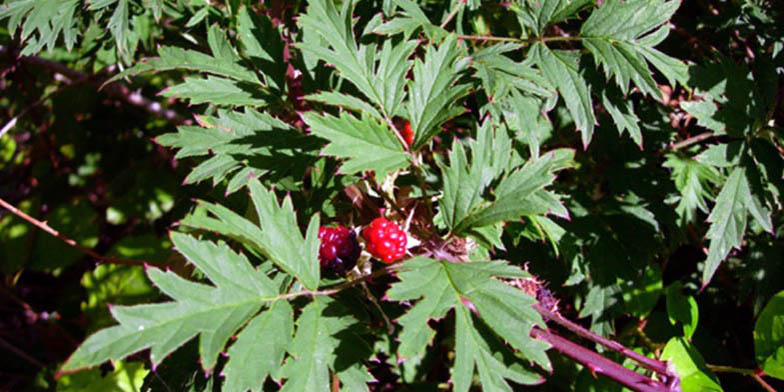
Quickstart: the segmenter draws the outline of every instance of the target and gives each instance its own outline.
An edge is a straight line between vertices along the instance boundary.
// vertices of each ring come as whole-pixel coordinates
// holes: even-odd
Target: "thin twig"
[[[755,374],[756,370],[754,369],[738,368],[730,366],[718,365],[706,364],[705,366],[711,371],[717,373],[731,373],[747,375],[751,376]]]
[[[387,331],[389,335],[393,335],[395,330],[395,329],[391,321],[380,305],[376,297],[370,291],[365,282],[364,281],[361,285],[366,295],[371,302],[376,308],[381,315],[387,327]]]
[[[755,373],[752,377],[768,392],[777,392],[777,390],[770,385],[765,381],[762,378],[760,374]]]
[[[700,142],[716,135],[712,132],[705,132],[688,138],[680,142],[674,144],[670,146],[669,151],[676,151]]]
[[[771,386],[761,378],[766,374],[762,370],[758,369],[738,368],[730,366],[706,364],[706,368],[711,371],[715,373],[731,373],[745,375],[750,376],[756,380],[763,388],[769,392],[776,392],[776,389]]]
[[[47,366],[23,351],[7,342],[4,339],[0,338],[0,346],[13,353],[30,363],[40,368],[44,368]]]
[[[170,109],[166,109],[158,102],[149,99],[136,92],[132,92],[122,82],[114,82],[103,87],[103,91],[115,98],[121,99],[129,104],[140,108],[156,116],[177,124],[185,123],[187,120],[176,112]],[[42,67],[54,72],[59,73],[73,80],[90,80],[95,85],[100,86],[105,82],[106,78],[93,74],[93,75],[72,69],[62,64],[55,62],[36,56],[22,56],[17,59],[24,64]],[[0,44],[0,56],[8,54],[8,49]]]
[[[124,259],[102,256],[90,249],[79,244],[74,240],[60,233],[51,227],[46,223],[38,220],[28,215],[14,206],[8,203],[4,200],[0,198],[0,205],[15,215],[21,218],[78,250],[83,253],[97,259],[101,262],[105,263],[123,265],[136,265],[155,264],[147,261]]]
[[[459,11],[464,5],[466,0],[462,0],[450,13],[440,26],[440,28],[444,29],[448,24],[456,15]]]
[[[458,35],[458,38],[465,40],[480,41],[493,41],[512,42],[516,42],[525,43],[525,41],[516,38],[508,37],[485,36],[477,35]]]
[[[308,296],[312,297],[319,296],[327,296],[336,294],[341,291],[379,276],[385,275],[397,268],[397,265],[392,265],[376,270],[371,273],[343,283],[336,286],[330,289],[320,290],[304,290],[291,293],[283,294],[273,297],[265,297],[261,300],[268,302],[273,302],[279,300],[287,300],[302,296]]]
[[[42,104],[47,100],[52,98],[71,88],[88,81],[88,75],[85,74],[84,77],[72,81],[68,80],[67,83],[51,93],[47,94],[31,104],[27,106],[3,126],[0,130],[0,139],[11,129],[16,125],[18,121],[34,108]]]

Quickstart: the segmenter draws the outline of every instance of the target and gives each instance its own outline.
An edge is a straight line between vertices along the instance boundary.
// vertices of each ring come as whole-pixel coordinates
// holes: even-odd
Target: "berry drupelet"
[[[361,251],[354,232],[342,226],[332,228],[328,227],[320,227],[318,236],[321,241],[319,252],[319,259],[321,267],[327,271],[335,273],[339,275],[343,275],[354,267]]]
[[[363,230],[362,235],[366,242],[366,248],[370,254],[379,259],[383,262],[389,264],[401,259],[406,252],[407,236],[395,223],[391,222],[384,218],[376,218]]]

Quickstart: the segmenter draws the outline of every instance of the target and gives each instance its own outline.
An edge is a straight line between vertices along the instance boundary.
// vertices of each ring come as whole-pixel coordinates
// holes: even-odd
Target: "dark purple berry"
[[[354,267],[361,251],[355,233],[342,226],[336,227],[320,227],[318,236],[321,241],[319,252],[319,259],[321,267],[326,271],[335,273],[339,275],[343,275]]]

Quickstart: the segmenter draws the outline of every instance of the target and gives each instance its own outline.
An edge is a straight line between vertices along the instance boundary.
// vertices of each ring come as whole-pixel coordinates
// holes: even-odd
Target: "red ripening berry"
[[[319,259],[321,267],[328,271],[343,275],[349,270],[354,267],[361,251],[354,232],[342,226],[332,228],[324,227],[319,228],[318,236],[321,241],[319,251]]]
[[[406,251],[407,239],[406,233],[401,230],[398,225],[381,217],[375,219],[363,230],[362,235],[366,242],[366,248],[372,255],[385,263],[390,264],[402,258]]]
[[[402,130],[402,135],[404,139],[408,146],[411,146],[413,143],[414,135],[410,122],[406,121]]]

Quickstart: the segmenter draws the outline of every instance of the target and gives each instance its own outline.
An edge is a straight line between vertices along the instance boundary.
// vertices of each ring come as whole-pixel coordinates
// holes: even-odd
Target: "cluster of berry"
[[[335,227],[320,227],[318,236],[321,241],[319,253],[319,259],[322,269],[342,275],[355,266],[360,253],[359,243],[354,232],[342,226]],[[407,242],[407,236],[396,224],[384,218],[375,218],[361,233],[369,253],[383,262],[389,264],[401,259],[405,254]]]

